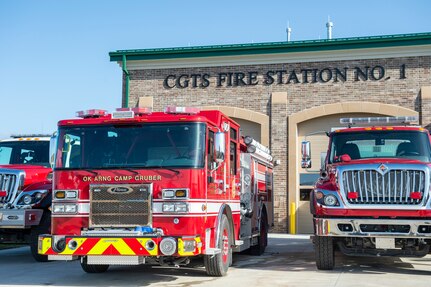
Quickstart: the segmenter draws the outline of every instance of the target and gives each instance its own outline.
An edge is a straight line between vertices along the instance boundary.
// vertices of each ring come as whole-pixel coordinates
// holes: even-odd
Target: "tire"
[[[265,214],[261,219],[259,223],[260,227],[260,233],[258,239],[258,244],[250,247],[250,254],[259,256],[263,254],[267,246],[268,238],[268,231],[267,218]]]
[[[32,256],[36,262],[46,262],[48,261],[48,257],[49,256],[45,255],[38,254],[38,239],[39,235],[44,234],[48,234],[50,233],[51,225],[51,213],[48,211],[44,211],[39,225],[32,228],[30,234],[30,248]]]
[[[335,262],[333,238],[332,237],[322,236],[315,236],[315,257],[317,269],[322,270],[331,270],[334,268]]]
[[[107,271],[109,267],[109,265],[99,265],[87,264],[87,257],[83,257],[81,260],[81,266],[83,270],[87,273],[102,273]]]
[[[223,215],[222,218],[220,228],[219,240],[217,248],[221,249],[220,253],[213,255],[204,255],[204,263],[207,274],[211,276],[218,276],[216,277],[225,276],[227,273],[228,269],[232,262],[232,237],[230,225],[226,215]]]

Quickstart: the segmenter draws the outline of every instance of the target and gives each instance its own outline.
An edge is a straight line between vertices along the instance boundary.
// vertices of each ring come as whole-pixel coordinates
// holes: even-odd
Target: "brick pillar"
[[[422,127],[423,126],[429,128],[427,129],[431,128],[431,86],[423,86],[421,87],[420,96],[420,108],[419,113],[420,117],[419,121]]]
[[[279,160],[280,164],[274,168],[274,223],[275,225],[273,231],[280,232],[288,232],[287,185],[287,166],[288,162],[287,151],[287,92],[276,92],[271,95],[270,136],[271,150],[274,160]]]

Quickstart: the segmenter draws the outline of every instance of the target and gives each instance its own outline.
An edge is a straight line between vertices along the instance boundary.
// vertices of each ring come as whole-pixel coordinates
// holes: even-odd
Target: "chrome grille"
[[[375,169],[345,170],[341,172],[341,178],[340,185],[349,204],[372,204],[395,205],[421,205],[427,198],[429,185],[426,174],[424,170],[392,169],[382,173],[378,168]],[[356,193],[353,198],[349,196],[349,193]]]
[[[137,184],[133,185],[121,184],[115,185],[90,185],[90,227],[131,227],[151,225],[152,218],[151,211],[152,185],[148,184]]]
[[[0,204],[4,205],[8,204],[12,204],[15,200],[20,192],[19,186],[24,182],[24,172],[18,170],[0,169],[0,191],[6,191],[6,197],[0,197]]]

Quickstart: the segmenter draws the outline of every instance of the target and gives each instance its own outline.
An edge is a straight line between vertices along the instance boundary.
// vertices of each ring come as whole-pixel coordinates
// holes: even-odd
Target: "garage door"
[[[383,116],[379,114],[358,113],[344,114],[340,114],[320,117],[305,121],[298,124],[298,158],[301,159],[300,150],[301,143],[304,139],[306,135],[311,144],[311,153],[312,167],[309,169],[302,169],[299,161],[297,164],[297,169],[299,173],[300,186],[298,192],[299,201],[297,205],[297,233],[304,234],[313,233],[312,217],[309,211],[309,194],[315,182],[319,176],[322,158],[326,155],[328,144],[328,137],[322,132],[325,131],[331,131],[331,128],[338,127],[344,127],[339,123],[339,119],[345,117],[368,117]],[[317,132],[322,131],[321,133]]]

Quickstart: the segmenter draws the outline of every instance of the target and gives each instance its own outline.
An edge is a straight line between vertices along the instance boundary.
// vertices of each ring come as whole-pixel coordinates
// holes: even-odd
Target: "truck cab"
[[[37,254],[37,245],[38,235],[50,231],[50,225],[51,183],[52,172],[49,161],[50,135],[18,135],[0,141],[0,243],[5,244],[30,244],[32,254],[35,260],[40,261],[47,261],[47,256]]]

